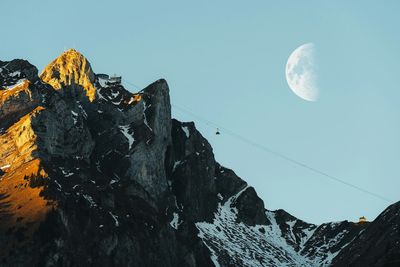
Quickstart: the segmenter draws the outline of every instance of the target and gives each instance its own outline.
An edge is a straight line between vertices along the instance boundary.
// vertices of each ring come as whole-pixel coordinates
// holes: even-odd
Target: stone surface
[[[78,98],[82,98],[82,88],[85,93],[87,98],[92,102],[96,96],[96,91],[94,84],[95,77],[90,64],[84,56],[74,49],[69,49],[49,64],[40,75],[41,80],[51,85],[55,90],[60,90],[62,94]]]
[[[360,232],[351,243],[342,250],[340,252],[334,260],[332,266],[342,266],[346,265],[353,266],[399,266],[400,262],[400,226],[400,202],[391,205],[383,212],[371,223],[366,227],[364,231]]]
[[[48,65],[38,78],[36,68],[25,60],[0,61],[0,266],[255,266],[328,266],[345,266],[349,264],[356,266],[388,266],[399,259],[399,204],[390,207],[372,223],[357,224],[350,222],[327,223],[317,226],[300,220],[282,210],[272,211],[267,210],[255,190],[231,170],[220,165],[215,160],[211,146],[191,122],[182,122],[172,119],[168,84],[162,78],[135,94],[127,91],[122,84],[110,80],[107,75],[94,73],[88,60],[76,50],[68,50]]]

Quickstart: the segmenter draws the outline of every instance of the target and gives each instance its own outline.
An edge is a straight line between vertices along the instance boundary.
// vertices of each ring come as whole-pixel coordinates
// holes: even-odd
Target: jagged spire
[[[79,85],[83,87],[86,92],[86,95],[92,103],[96,96],[96,90],[93,84],[95,79],[95,76],[93,72],[90,64],[88,60],[80,53],[74,49],[68,49],[58,57],[49,64],[43,71],[40,76],[42,80],[50,85],[57,90],[61,89],[63,87],[71,85]]]

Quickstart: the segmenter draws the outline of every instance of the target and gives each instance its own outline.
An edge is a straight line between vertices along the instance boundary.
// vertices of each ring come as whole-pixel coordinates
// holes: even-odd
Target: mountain
[[[196,128],[194,122],[181,122],[172,118],[168,84],[162,78],[135,94],[127,91],[117,77],[94,73],[88,60],[76,50],[68,50],[48,65],[39,76],[37,68],[24,60],[0,61],[0,266],[330,266],[397,266],[400,261],[399,209],[400,203],[393,204],[373,222],[355,223],[345,221],[318,225],[310,224],[294,217],[283,210],[268,211],[255,190],[232,171],[216,162],[210,145]]]

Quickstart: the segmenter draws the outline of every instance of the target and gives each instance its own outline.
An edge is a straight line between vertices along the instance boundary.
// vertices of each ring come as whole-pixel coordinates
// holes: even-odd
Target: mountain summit
[[[68,50],[48,65],[39,77],[35,67],[25,60],[0,61],[0,266],[258,266],[395,266],[400,260],[399,203],[393,204],[373,222],[356,223],[345,221],[316,225],[307,223],[281,210],[273,211],[267,210],[255,190],[233,172],[217,163],[210,145],[196,128],[194,122],[181,122],[172,118],[168,84],[162,78],[136,93],[131,93],[116,79],[105,74],[95,74],[86,58],[74,50]]]
[[[94,86],[95,77],[90,64],[86,58],[80,53],[74,49],[69,49],[63,53],[49,64],[43,71],[40,76],[41,80],[51,85],[55,90],[70,90],[75,92],[81,88],[85,91],[86,95],[91,102],[96,98],[96,90]]]

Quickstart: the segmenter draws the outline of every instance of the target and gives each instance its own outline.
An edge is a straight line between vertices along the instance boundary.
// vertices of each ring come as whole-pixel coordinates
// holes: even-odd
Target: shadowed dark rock
[[[111,79],[106,75],[96,75],[87,59],[76,50],[68,50],[46,67],[39,79],[36,68],[25,60],[0,61],[0,266],[192,266],[327,266],[333,261],[333,266],[392,266],[399,258],[399,204],[393,205],[372,223],[356,224],[348,221],[318,225],[308,224],[282,210],[272,211],[266,210],[256,191],[231,170],[222,166],[215,161],[212,147],[191,122],[180,122],[172,118],[168,84],[162,78],[135,94],[126,90],[117,78]]]

